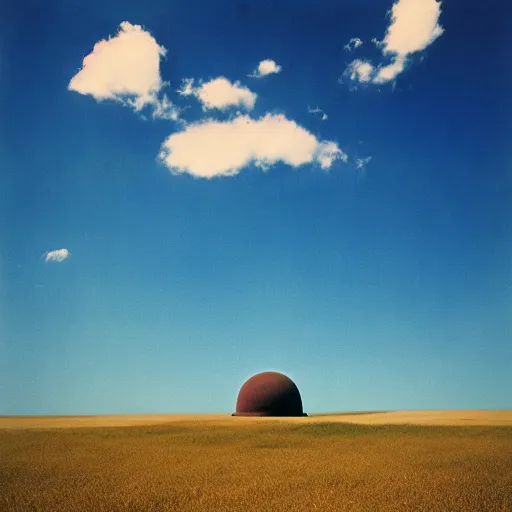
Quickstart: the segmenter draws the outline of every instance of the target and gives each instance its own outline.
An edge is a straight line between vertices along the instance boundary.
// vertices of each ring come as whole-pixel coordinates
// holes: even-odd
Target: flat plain
[[[50,417],[0,417],[0,511],[72,512],[77,511],[327,511],[512,511],[512,411],[402,411],[353,414],[316,415],[304,418],[234,418],[227,415],[157,415]]]

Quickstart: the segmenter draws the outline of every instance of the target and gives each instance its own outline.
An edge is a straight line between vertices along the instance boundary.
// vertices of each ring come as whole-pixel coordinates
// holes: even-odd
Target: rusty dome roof
[[[301,395],[295,383],[287,376],[277,372],[263,372],[253,376],[246,381],[241,388],[238,397],[236,405],[236,411],[232,416],[304,416]]]

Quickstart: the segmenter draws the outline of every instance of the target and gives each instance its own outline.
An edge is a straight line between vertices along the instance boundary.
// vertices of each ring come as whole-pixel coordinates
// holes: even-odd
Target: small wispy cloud
[[[383,42],[378,40],[378,39],[374,37],[374,38],[371,39],[371,43],[373,43],[376,47],[380,49],[381,48],[385,45],[384,44]]]
[[[358,48],[363,45],[363,41],[359,38],[355,37],[356,38],[351,38],[348,43],[344,45],[344,49],[348,51],[351,51]]]
[[[194,81],[194,78],[183,78],[181,82],[181,86],[177,91],[179,95],[186,96],[193,95],[194,93],[194,89],[193,85]]]
[[[355,162],[356,168],[360,169],[364,169],[369,162],[371,161],[372,157],[370,156],[362,158],[356,158]]]
[[[155,119],[162,119],[176,121],[180,120],[181,109],[174,104],[168,97],[165,93],[161,100],[154,104],[154,108],[151,116]]]
[[[328,116],[323,110],[318,107],[313,108],[309,107],[308,108],[308,113],[314,114],[318,114],[322,117],[321,118],[322,121],[327,120]]]
[[[444,29],[438,23],[441,12],[441,1],[431,0],[398,0],[393,5],[389,13],[390,21],[384,38],[381,42],[375,38],[371,40],[374,45],[381,50],[383,59],[388,59],[388,63],[381,63],[374,65],[366,61],[356,60],[349,64],[344,75],[349,76],[351,80],[366,83],[370,82],[381,84],[395,79],[399,74],[403,72],[407,64],[408,57],[412,54],[423,50],[444,33]],[[360,68],[364,72],[357,72]]]
[[[336,160],[347,161],[348,157],[334,141],[320,141],[308,131],[283,115],[268,114],[256,120],[245,115],[240,115],[229,121],[208,120],[188,125],[185,130],[172,134],[163,142],[158,160],[170,169],[173,174],[187,173],[194,176],[207,179],[220,176],[234,176],[244,168],[252,164],[265,170],[280,161],[294,168],[309,163],[316,163],[321,169],[329,169]]]
[[[270,59],[266,59],[259,62],[258,66],[249,76],[255,78],[261,78],[270,74],[275,74],[279,73],[283,68],[274,61],[275,60]]]
[[[257,98],[257,94],[253,92],[238,81],[233,83],[224,77],[219,77],[203,83],[194,88],[194,79],[189,78],[182,80],[182,84],[180,88],[177,92],[183,96],[194,96],[203,104],[203,110],[215,109],[224,110],[230,107],[242,107],[249,111],[253,109]]]
[[[151,34],[140,26],[124,21],[120,25],[117,35],[96,43],[92,51],[83,60],[82,67],[71,79],[68,85],[69,90],[94,97],[97,101],[114,100],[139,112],[146,106],[153,107],[153,118],[159,118],[176,120],[179,111],[175,105],[164,95],[163,99],[159,99],[160,92],[168,84],[162,81],[160,73],[160,59],[166,55],[167,51],[164,47],[158,44]]]
[[[317,147],[315,151],[314,158],[320,165],[321,169],[327,169],[331,167],[334,161],[339,160],[345,163],[348,161],[348,155],[340,149],[336,143],[331,141],[321,141],[317,143]]]
[[[353,81],[357,81],[365,83],[370,81],[374,68],[372,64],[366,61],[356,59],[350,63],[348,67],[344,74],[349,77]]]
[[[47,252],[43,254],[43,257],[45,257],[45,262],[61,262],[67,259],[70,255],[68,249],[62,248],[64,249],[60,249]]]

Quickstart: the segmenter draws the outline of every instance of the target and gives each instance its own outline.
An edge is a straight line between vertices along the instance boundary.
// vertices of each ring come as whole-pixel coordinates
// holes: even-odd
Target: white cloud
[[[160,161],[175,174],[187,173],[197,177],[208,178],[219,176],[232,176],[238,174],[241,169],[251,164],[266,169],[280,161],[294,167],[309,163],[316,162],[323,169],[329,168],[335,160],[347,161],[347,156],[333,141],[320,141],[312,134],[283,115],[267,114],[258,120],[245,115],[241,115],[229,121],[220,122],[212,119],[190,125],[183,131],[172,134],[163,142],[159,156]]]
[[[321,119],[322,121],[327,120],[328,116],[323,110],[318,107],[312,108],[308,107],[308,113],[316,114],[320,114],[321,115]]]
[[[91,95],[98,101],[113,100],[131,107],[137,112],[141,111],[145,106],[151,106],[154,110],[153,117],[168,119],[173,119],[177,116],[172,114],[175,110],[167,97],[162,100],[158,100],[158,94],[166,84],[162,81],[160,73],[160,59],[166,55],[167,51],[164,47],[159,45],[149,32],[143,30],[141,26],[124,21],[121,24],[117,35],[106,40],[102,40],[96,43],[92,51],[84,58],[82,67],[72,78],[68,86],[69,90],[85,95]]]
[[[374,83],[383,83],[391,80],[403,71],[406,61],[405,56],[399,55],[394,58],[394,60],[392,63],[386,66],[380,67],[373,80]]]
[[[61,262],[67,259],[70,255],[69,251],[66,248],[47,252],[42,256],[45,256],[45,261],[48,262],[52,261],[55,262]]]
[[[372,39],[372,43],[382,51],[383,56],[388,56],[392,59],[391,63],[385,65],[381,64],[374,66],[370,63],[364,62],[370,67],[362,68],[362,73],[358,71],[361,61],[357,60],[348,65],[346,72],[353,81],[370,82],[370,75],[375,68],[371,81],[378,84],[391,81],[403,71],[407,62],[407,57],[411,54],[423,50],[442,34],[445,30],[438,23],[441,12],[441,2],[434,0],[397,0],[390,11],[390,22],[383,40]]]
[[[232,83],[224,77],[219,77],[194,87],[194,79],[187,78],[182,80],[182,84],[178,92],[182,96],[194,95],[203,105],[203,110],[213,109],[214,108],[224,110],[229,107],[236,106],[244,107],[247,111],[253,109],[258,95],[251,91],[246,87],[241,85],[239,81]]]
[[[322,169],[327,169],[331,167],[332,163],[336,160],[341,160],[346,163],[348,159],[348,155],[341,150],[337,145],[337,144],[331,141],[323,141],[318,143],[315,155],[316,160],[318,161]]]
[[[162,82],[159,69],[160,57],[166,55],[166,49],[158,45],[155,39],[138,25],[133,25],[125,21],[121,25],[117,36],[96,43],[92,52],[83,59],[83,68],[70,80],[69,89],[83,94],[90,94],[98,100],[110,99],[125,101],[124,96],[128,95],[134,98],[134,106],[139,110],[147,103],[152,101],[156,92],[162,87]]]
[[[239,82],[232,83],[224,77],[219,77],[203,84],[196,90],[195,94],[202,103],[205,109],[210,109],[215,108],[220,109],[224,109],[230,106],[243,106],[250,111],[256,102],[257,94],[250,91],[247,87],[241,86]]]
[[[349,76],[351,80],[356,81],[365,82],[369,82],[374,69],[373,65],[369,62],[358,59],[356,59],[349,64],[345,73]]]
[[[344,49],[348,50],[346,51],[351,51],[363,45],[363,41],[359,38],[355,37],[357,38],[351,38],[348,43],[344,45]]]
[[[393,6],[391,12],[391,23],[383,40],[385,53],[392,53],[404,56],[408,54],[423,50],[445,31],[438,23],[439,18],[441,11],[441,2],[434,0],[398,0]]]
[[[181,110],[170,100],[166,94],[164,94],[162,99],[154,104],[154,107],[152,115],[154,119],[163,119],[177,121],[179,120]]]
[[[374,37],[374,38],[371,39],[371,41],[378,49],[382,48],[384,44],[383,42],[378,40],[378,39]]]
[[[356,158],[356,166],[358,169],[362,169],[371,161],[372,157],[370,156],[368,157],[360,158]]]
[[[269,59],[265,59],[260,62],[258,66],[253,72],[250,76],[252,77],[259,78],[266,76],[270,74],[276,74],[280,72],[282,68],[281,66],[277,64],[274,60]]]
[[[182,79],[182,83],[180,89],[179,88],[177,92],[181,95],[184,96],[192,95],[194,92],[194,86],[193,88],[194,79],[192,78],[184,78],[186,79]]]

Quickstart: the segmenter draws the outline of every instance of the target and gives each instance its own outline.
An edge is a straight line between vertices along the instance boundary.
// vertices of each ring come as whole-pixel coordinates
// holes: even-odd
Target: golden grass
[[[157,414],[135,415],[102,415],[80,416],[0,416],[0,429],[55,428],[140,426],[166,424],[181,422],[212,422],[225,425],[256,424],[279,421],[286,423],[308,424],[322,422],[336,422],[379,425],[386,424],[444,425],[459,426],[469,425],[490,426],[512,426],[512,410],[427,410],[425,411],[362,412],[318,414],[307,417],[285,418],[232,417],[226,414]]]
[[[456,426],[474,425],[485,426],[512,426],[512,410],[429,410],[425,411],[401,411],[385,412],[365,413],[350,415],[328,415],[329,421],[340,421],[360,424],[375,425],[389,424],[398,425],[412,424],[417,425],[433,425]]]
[[[110,427],[135,426],[143,426],[164,424],[187,421],[198,421],[202,422],[211,421],[220,421],[224,419],[230,419],[230,416],[222,414],[148,414],[144,415],[102,415],[80,416],[0,416],[0,429],[43,429],[47,428]]]
[[[320,416],[291,421],[259,420],[212,416],[193,417],[186,415],[161,425],[113,427],[50,428],[48,423],[35,429],[5,428],[0,430],[0,510],[12,512],[134,511],[366,511],[512,511],[512,427],[459,427],[380,425],[361,425],[329,421]]]

